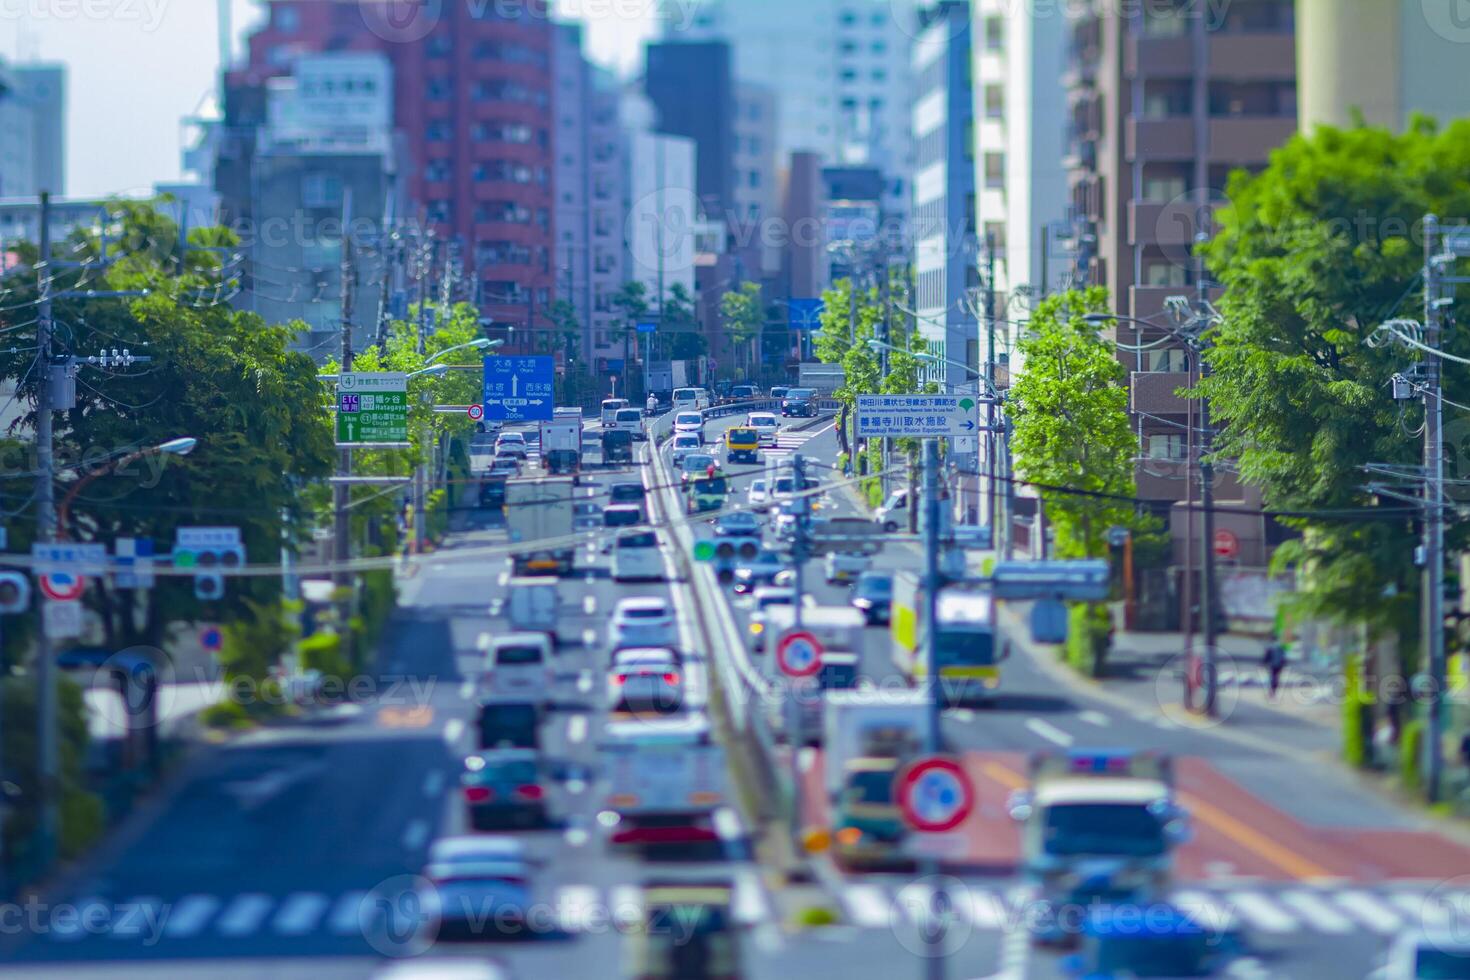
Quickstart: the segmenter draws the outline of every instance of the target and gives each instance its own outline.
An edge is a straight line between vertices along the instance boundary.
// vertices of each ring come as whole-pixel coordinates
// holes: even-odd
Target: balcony
[[[1279,116],[1214,117],[1209,121],[1209,161],[1233,164],[1265,163],[1271,151],[1285,144],[1297,132],[1297,118],[1293,115]]]
[[[1081,138],[1073,138],[1069,143],[1062,159],[1062,164],[1065,170],[1078,170],[1091,171],[1097,168],[1097,139]]]
[[[1124,73],[1129,76],[1150,78],[1189,77],[1194,74],[1193,39],[1189,36],[1173,37],[1154,37],[1130,35],[1126,39],[1124,49]]]
[[[1143,159],[1165,161],[1172,160],[1185,161],[1192,160],[1195,155],[1194,119],[1190,115],[1158,119],[1141,119],[1133,116],[1127,120],[1125,150],[1127,157],[1131,160]]]
[[[1211,34],[1209,41],[1209,77],[1216,79],[1228,79],[1234,81],[1289,81],[1295,79],[1295,42],[1293,33],[1287,32],[1255,32],[1239,34]]]
[[[1174,246],[1191,245],[1198,231],[1207,231],[1211,226],[1210,216],[1213,210],[1209,205],[1202,206],[1192,201],[1178,200],[1167,202],[1156,202],[1133,200],[1128,203],[1129,221],[1129,245],[1156,244]]]
[[[1187,410],[1188,400],[1179,396],[1175,392],[1180,389],[1189,387],[1189,375],[1184,372],[1132,372],[1130,379],[1130,411],[1156,415],[1167,415],[1184,414]]]

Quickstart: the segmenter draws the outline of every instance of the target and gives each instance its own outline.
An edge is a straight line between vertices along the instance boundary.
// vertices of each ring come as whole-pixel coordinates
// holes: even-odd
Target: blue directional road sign
[[[655,333],[657,330],[657,322],[640,322],[636,324],[636,333]]]
[[[553,416],[554,390],[554,359],[549,356],[485,356],[484,361],[484,381],[482,402],[485,420],[501,422],[552,420]]]

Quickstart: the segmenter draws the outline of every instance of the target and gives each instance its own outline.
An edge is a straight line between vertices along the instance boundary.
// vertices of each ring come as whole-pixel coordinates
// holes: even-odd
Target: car
[[[646,498],[646,490],[643,484],[635,482],[618,482],[610,485],[608,492],[609,501],[614,504],[642,504]]]
[[[492,698],[480,702],[477,711],[476,723],[479,749],[515,748],[534,749],[539,748],[539,728],[543,715],[543,708],[539,702],[520,699],[506,699]]]
[[[907,527],[907,507],[909,494],[906,489],[893,490],[887,499],[874,512],[874,521],[882,526],[889,533],[897,532],[901,527]]]
[[[532,749],[497,749],[466,757],[460,781],[469,824],[476,830],[486,830],[509,825],[527,827],[543,826],[547,821],[547,791],[542,782],[538,753]]]
[[[755,588],[752,594],[753,600],[748,629],[753,652],[761,652],[764,648],[764,643],[768,610],[776,606],[791,606],[796,600],[795,589],[788,586],[767,585]]]
[[[793,388],[788,390],[785,396],[781,401],[781,416],[786,417],[801,417],[810,418],[816,415],[815,390],[804,388]]]
[[[495,444],[495,453],[496,457],[505,456],[513,456],[523,460],[528,456],[528,445],[524,434],[520,432],[502,432],[497,437]]]
[[[666,599],[654,596],[640,596],[621,599],[614,608],[608,630],[608,646],[615,651],[622,648],[654,646],[673,647],[678,646],[677,627],[673,611]]]
[[[637,526],[643,522],[643,508],[637,504],[614,504],[605,508],[602,512],[602,520],[604,528],[624,528]]]
[[[630,432],[614,429],[609,429],[601,432],[601,451],[603,462],[607,465],[630,464],[633,460],[633,438]]]
[[[409,962],[390,962],[376,969],[371,980],[514,980],[513,974],[505,964],[489,960],[471,959],[448,956],[420,956]]]
[[[680,466],[683,460],[687,454],[701,451],[703,447],[702,439],[695,433],[681,433],[674,435],[669,444],[672,464],[676,467]]]
[[[614,655],[607,682],[608,708],[613,712],[644,711],[675,712],[683,705],[682,660],[674,649],[663,647],[637,647],[620,649]]]
[[[761,533],[761,527],[759,519],[753,513],[746,511],[736,511],[722,515],[715,521],[715,532],[717,536],[734,537],[759,537]]]
[[[612,579],[617,582],[640,581],[661,581],[665,576],[664,554],[659,546],[655,532],[651,531],[619,534],[612,545]]]
[[[644,419],[644,410],[631,407],[617,410],[612,427],[621,431],[627,431],[635,441],[645,441],[647,437]]]
[[[516,452],[510,449],[498,450],[492,459],[489,471],[491,475],[518,476],[521,470],[522,462],[525,458],[525,452]]]
[[[839,865],[847,869],[872,868],[910,864],[911,860],[904,846],[907,833],[894,788],[903,765],[902,760],[886,756],[854,757],[844,766],[843,783],[833,810],[833,857]]]
[[[732,463],[760,463],[760,450],[759,435],[754,428],[746,426],[736,426],[727,430],[725,436],[725,446],[728,460]]]
[[[850,583],[856,580],[869,567],[870,559],[867,555],[836,552],[829,552],[824,559],[824,575],[828,584]]]
[[[778,540],[788,540],[794,537],[797,517],[791,510],[784,507],[777,509],[772,525],[772,532]]]
[[[712,403],[710,394],[708,390],[700,387],[685,387],[674,389],[672,396],[672,403],[675,410],[691,410],[698,411],[710,408]]]
[[[756,387],[749,385],[736,385],[731,388],[730,394],[731,400],[750,400],[759,397],[759,392]]]
[[[1201,922],[1198,910],[1177,908],[1161,902],[1148,903],[1103,901],[1091,904],[1071,939],[1080,940],[1078,953],[1063,958],[1061,966],[1065,975],[1090,978],[1166,978],[1236,976],[1235,967],[1247,967],[1239,975],[1268,975],[1262,963],[1245,963],[1245,944],[1237,927]],[[1435,967],[1403,976],[1442,979],[1470,976],[1463,960],[1446,972]]]
[[[527,929],[526,917],[532,905],[532,867],[523,843],[502,835],[467,835],[440,839],[431,846],[428,859],[420,875],[424,883],[418,892],[418,912],[427,936],[441,940],[467,939],[476,940],[522,936]],[[486,916],[485,909],[495,909],[494,914]]]
[[[1442,925],[1421,929],[1405,930],[1395,938],[1385,955],[1383,965],[1368,975],[1370,980],[1401,980],[1470,978],[1470,940],[1455,925],[1459,911],[1452,911],[1450,920]]]
[[[865,571],[858,577],[850,604],[863,613],[868,625],[887,625],[890,621],[890,613],[894,579],[891,573],[872,571]]]
[[[777,552],[763,548],[754,558],[741,560],[737,565],[734,572],[734,582],[735,592],[743,594],[752,592],[756,587],[770,583],[779,572],[787,567],[786,559]]]
[[[489,687],[491,691],[503,694],[517,694],[543,697],[550,687],[550,668],[553,652],[553,640],[547,633],[525,632],[510,632],[491,638],[486,651]]]
[[[687,453],[677,465],[681,475],[681,482],[694,477],[701,477],[707,475],[711,467],[717,467],[717,461],[713,455],[705,453]]]
[[[636,921],[624,940],[626,956],[622,975],[631,978],[679,978],[683,980],[731,980],[747,975],[741,956],[740,930],[733,907],[734,888],[728,880],[695,880],[687,878],[646,881],[640,894],[641,921]]]
[[[784,398],[790,389],[785,386],[775,386],[770,389],[770,398],[774,400],[779,400]]]
[[[775,446],[780,426],[779,420],[775,414],[767,412],[752,413],[747,416],[745,425],[756,430],[760,445],[764,447]]]
[[[621,398],[610,398],[602,401],[600,408],[600,420],[604,429],[615,424],[617,412],[628,407],[628,400]]]
[[[753,480],[747,490],[747,503],[754,512],[761,513],[767,509],[769,504],[768,482],[764,476]]]
[[[508,475],[502,471],[498,473],[492,469],[491,473],[483,480],[480,488],[479,501],[481,507],[496,510],[503,510],[506,499],[506,479]]]
[[[699,437],[700,445],[704,445],[704,417],[700,411],[680,411],[675,414],[674,421],[674,434],[688,433]]]

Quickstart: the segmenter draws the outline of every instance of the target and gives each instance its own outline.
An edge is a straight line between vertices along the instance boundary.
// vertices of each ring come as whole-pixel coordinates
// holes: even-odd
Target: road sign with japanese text
[[[549,356],[486,356],[484,360],[483,403],[485,420],[502,422],[529,421],[544,421],[553,419],[555,370],[554,359]]]
[[[409,442],[407,376],[404,372],[348,372],[341,376],[338,383],[337,440],[338,444],[367,443],[405,443]]]
[[[857,409],[857,434],[859,438],[974,436],[980,429],[977,398],[972,395],[859,395]]]

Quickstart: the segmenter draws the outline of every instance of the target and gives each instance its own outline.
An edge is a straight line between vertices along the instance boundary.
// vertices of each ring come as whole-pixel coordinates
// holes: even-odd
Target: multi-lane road
[[[552,788],[552,825],[522,833],[537,861],[535,892],[543,924],[530,938],[485,944],[431,944],[411,896],[433,840],[466,830],[457,786],[464,756],[473,751],[474,708],[484,637],[505,629],[506,562],[483,553],[505,543],[492,514],[470,513],[441,549],[401,575],[398,613],[358,702],[300,723],[272,726],[196,752],[191,762],[119,835],[50,885],[34,906],[8,909],[0,928],[0,972],[28,976],[372,976],[396,959],[492,957],[517,977],[618,976],[626,928],[637,919],[639,885],[653,874],[730,880],[748,977],[830,973],[883,977],[921,967],[920,915],[934,881],[900,873],[848,874],[818,856],[815,883],[789,893],[779,878],[754,862],[754,816],[732,805],[718,815],[719,847],[677,865],[614,852],[604,845],[591,780],[570,776]],[[980,790],[977,815],[964,830],[967,850],[945,869],[944,885],[956,904],[947,963],[951,976],[1053,976],[1062,968],[1056,956],[1032,951],[1023,926],[1027,888],[1015,872],[1020,838],[1003,810],[1007,795],[1024,781],[1024,755],[1035,750],[1092,747],[1165,749],[1180,757],[1179,788],[1194,817],[1195,838],[1180,851],[1176,900],[1207,919],[1233,915],[1250,941],[1249,976],[1363,977],[1393,935],[1445,917],[1449,901],[1470,888],[1470,853],[1316,758],[1299,758],[1231,732],[1195,728],[1159,713],[1129,708],[1065,679],[1017,634],[995,705],[945,712],[942,732]],[[625,595],[660,595],[676,609],[696,700],[715,673],[702,623],[727,614],[744,637],[748,602],[725,592],[711,611],[675,561],[679,538],[664,526],[668,581],[636,585],[613,583],[599,533],[589,530],[573,576],[562,580],[555,682],[542,735],[546,755],[567,773],[595,774],[607,655],[603,641],[610,610]],[[809,456],[823,483],[822,513],[856,513],[856,499],[836,474],[837,443],[830,418],[785,427],[769,457]],[[642,445],[638,465],[583,479],[586,503],[605,503],[609,483],[641,479],[672,518],[667,472]],[[886,632],[870,627],[861,652],[862,673],[875,684],[895,681]],[[809,932],[789,928],[794,913],[814,902],[839,910],[843,925]],[[846,604],[847,589],[827,584],[815,559],[805,577],[817,604]],[[895,539],[874,562],[882,568],[918,568],[917,545]],[[753,469],[734,466],[732,504],[743,500]],[[739,416],[709,420],[706,437],[714,443]],[[810,750],[795,761],[814,781],[819,762]],[[821,815],[814,791],[802,819]]]

